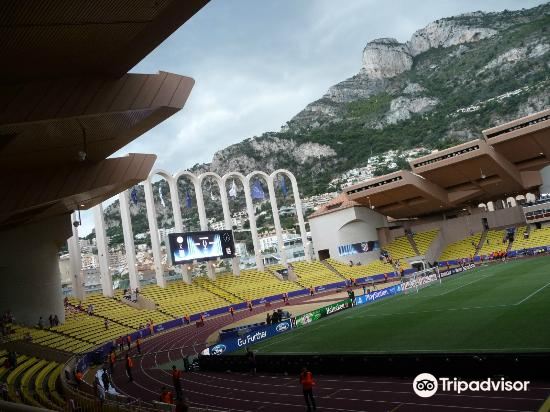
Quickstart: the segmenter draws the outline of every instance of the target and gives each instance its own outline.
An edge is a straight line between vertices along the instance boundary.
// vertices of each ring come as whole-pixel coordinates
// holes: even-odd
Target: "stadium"
[[[138,9],[129,2],[101,2],[95,8],[64,0],[47,9],[10,0],[0,6],[3,31],[0,133],[5,200],[0,207],[1,282],[0,411],[304,411],[304,394],[298,378],[305,367],[315,375],[314,395],[319,411],[550,411],[550,331],[547,326],[550,292],[550,108],[478,132],[479,138],[413,159],[407,169],[375,177],[342,189],[341,193],[304,218],[298,182],[291,170],[200,174],[154,169],[155,153],[112,157],[117,151],[182,109],[190,96],[195,80],[174,73],[140,74],[128,71],[207,4],[207,0],[144,2]],[[116,196],[119,201],[128,273],[127,287],[116,287],[109,265],[109,253],[102,203]],[[130,209],[139,201],[132,187],[142,186],[151,242],[152,280],[145,283],[138,273]],[[79,243],[80,211],[93,210],[101,284],[99,290],[86,289]],[[254,252],[249,265],[243,268],[229,211],[237,180],[242,188]],[[170,189],[174,228],[163,240],[159,234],[152,180],[161,175]],[[255,200],[261,198],[274,215],[274,254],[261,253]],[[210,178],[218,185],[224,225],[219,231],[210,227],[200,185]],[[291,191],[299,234],[290,240],[284,237],[276,193]],[[61,286],[58,250],[67,243],[71,282],[68,294]],[[201,230],[185,229],[180,205],[196,203]],[[180,178],[196,188],[194,199],[181,190]],[[258,178],[265,180],[266,195]]]

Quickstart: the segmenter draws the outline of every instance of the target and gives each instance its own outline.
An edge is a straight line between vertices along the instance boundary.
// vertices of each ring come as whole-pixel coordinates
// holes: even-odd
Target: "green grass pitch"
[[[258,354],[353,353],[368,353],[461,352],[477,351],[496,352],[523,352],[550,351],[550,257],[541,257],[485,266],[444,279],[442,283],[437,282],[419,291],[387,298],[377,302],[353,308],[320,320],[310,325],[252,346]]]

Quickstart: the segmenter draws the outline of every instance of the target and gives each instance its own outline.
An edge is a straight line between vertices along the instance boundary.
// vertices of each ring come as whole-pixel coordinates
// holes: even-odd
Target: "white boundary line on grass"
[[[550,282],[535,291],[520,301],[514,304],[515,305],[519,305],[526,301],[536,294],[544,289],[550,285]]]

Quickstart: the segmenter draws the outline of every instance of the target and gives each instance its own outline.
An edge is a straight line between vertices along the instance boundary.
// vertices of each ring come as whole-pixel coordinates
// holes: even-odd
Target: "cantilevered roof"
[[[181,75],[163,72],[151,74],[127,74],[129,70],[206,4],[209,0],[84,0],[32,1],[5,0],[0,3],[0,62],[0,173],[2,177],[0,187],[6,200],[0,207],[0,229],[70,212],[77,208],[86,209],[145,179],[153,166],[156,155],[140,154],[105,160],[111,155],[182,108],[190,94],[195,80]]]
[[[2,0],[0,4],[0,38],[2,42],[0,49],[0,83],[19,81],[39,80],[88,75],[101,75],[111,77],[119,77],[125,74],[164,40],[202,8],[209,0],[56,0],[52,1],[26,0]]]
[[[349,198],[369,207],[373,207],[381,213],[394,218],[415,217],[464,207],[466,204],[476,205],[480,202],[495,200],[537,189],[542,183],[539,171],[543,167],[550,165],[550,109],[482,132],[487,139],[478,139],[415,159],[410,162],[411,171],[401,171],[374,178],[347,188],[344,192]]]

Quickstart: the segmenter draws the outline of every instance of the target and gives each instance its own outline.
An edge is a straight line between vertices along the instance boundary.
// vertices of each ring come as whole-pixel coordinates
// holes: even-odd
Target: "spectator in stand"
[[[352,267],[354,266],[352,265],[354,265],[352,260],[349,261],[349,266]]]
[[[174,389],[176,395],[176,399],[181,399],[183,398],[183,394],[182,390],[181,383],[182,372],[178,369],[177,369],[176,365],[172,365],[172,377]]]
[[[101,404],[102,406],[105,399],[105,391],[103,387],[100,383],[100,379],[96,376],[94,380],[94,391],[96,395],[100,402],[100,406]]]
[[[50,314],[48,319],[49,321],[50,327],[51,329],[54,325],[53,319],[53,315],[51,314]]]
[[[308,412],[315,411],[316,409],[316,404],[313,395],[312,389],[315,384],[312,373],[304,367],[300,375],[300,384],[302,385],[304,398],[306,403],[307,409]]]
[[[126,372],[129,379],[129,382],[133,382],[132,369],[134,365],[133,366],[133,361],[129,354],[127,352],[126,355]]]
[[[44,322],[42,316],[40,316],[38,323],[38,327],[39,329],[43,329],[44,327]]]
[[[111,380],[106,368],[104,366],[103,371],[103,372],[101,376],[103,387],[106,393],[109,391],[110,384]]]
[[[58,317],[56,313],[54,316],[53,322],[55,327],[56,326],[59,326],[60,322]]]
[[[139,337],[136,340],[136,347],[138,354],[142,355],[141,354],[141,341]]]
[[[77,369],[75,375],[75,381],[78,389],[80,389],[80,387],[83,381],[83,374],[81,370]]]
[[[229,312],[232,318],[234,318],[234,308],[232,306],[229,308]]]
[[[109,322],[107,318],[104,320],[104,324],[105,330],[108,330],[109,326]]]
[[[160,397],[159,396],[160,402],[167,404],[173,404],[173,396],[171,392],[165,387],[162,387]]]

